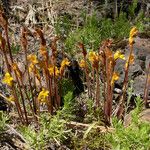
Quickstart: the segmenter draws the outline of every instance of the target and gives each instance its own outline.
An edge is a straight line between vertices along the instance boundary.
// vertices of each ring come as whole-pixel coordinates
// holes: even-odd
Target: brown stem
[[[98,67],[96,70],[96,106],[99,107],[100,105],[100,83],[99,78]]]
[[[89,77],[87,63],[85,67],[85,72],[87,85],[88,92],[88,96],[91,97],[90,85],[90,81]],[[86,59],[86,57],[84,57],[84,61],[87,62]]]
[[[33,89],[32,88],[30,75],[28,67],[27,54],[27,50],[23,47],[24,48],[25,60],[25,70],[27,70],[27,74],[29,85],[29,87],[31,95],[31,99],[33,103],[33,107],[32,107],[35,114],[36,114],[36,112],[34,108],[35,108],[34,105],[34,98]]]
[[[8,35],[8,26],[6,26],[4,30],[5,30],[6,40],[7,44],[10,57],[12,64],[13,62],[13,58],[11,50],[11,48]]]
[[[19,88],[19,90],[22,102],[23,106],[24,113],[26,121],[26,124],[30,123],[28,121],[28,120],[26,108],[24,99],[23,94],[22,92],[20,83],[17,75],[16,71],[14,71],[15,75]]]
[[[144,100],[145,108],[146,108],[150,107],[148,105],[148,94],[150,83],[150,76],[149,78],[150,74],[150,62],[149,64],[146,77],[146,81],[144,91]]]
[[[21,83],[25,94],[30,106],[30,108],[34,117],[35,121],[37,121],[37,118],[34,112],[33,108],[31,104],[30,99],[27,93],[25,86],[24,86],[22,78],[20,79],[21,81]]]

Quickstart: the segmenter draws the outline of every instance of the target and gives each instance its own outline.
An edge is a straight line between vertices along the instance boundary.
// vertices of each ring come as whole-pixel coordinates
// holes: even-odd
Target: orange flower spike
[[[114,72],[112,77],[111,84],[112,85],[114,85],[114,82],[118,80],[119,78],[119,74],[116,72]]]
[[[130,59],[126,61],[125,66],[125,68],[126,70],[129,63],[130,65],[133,64],[134,60],[135,59],[133,54],[130,54],[132,55],[128,58]]]
[[[2,81],[4,83],[11,87],[13,83],[14,80],[12,76],[7,72],[6,72],[4,77]]]
[[[40,50],[39,51],[42,56],[46,56],[47,54],[46,46],[44,45],[40,45]]]
[[[27,46],[28,44],[26,36],[27,36],[27,31],[25,27],[23,27],[21,31],[21,40],[20,38],[21,44],[22,46],[25,51],[27,50]]]
[[[134,27],[130,30],[130,34],[129,37],[133,37],[137,35],[138,31],[136,27]]]
[[[40,40],[40,50],[39,50],[41,55],[45,57],[47,57],[46,43],[46,39],[45,41],[44,35],[41,29],[37,28],[35,30],[37,35],[39,36]]]
[[[37,28],[35,30],[41,41],[41,45],[46,46],[46,41],[44,37],[44,35],[41,29]]]
[[[17,64],[18,63],[14,63],[12,64],[12,68],[15,72],[16,71],[18,77],[20,78],[22,75],[22,73],[19,68]]]
[[[137,35],[138,31],[136,27],[133,27],[130,32],[129,39],[129,43],[131,46],[134,42],[134,37]]]
[[[131,55],[129,59],[129,63],[132,64],[133,64],[135,58],[134,54],[131,54]]]

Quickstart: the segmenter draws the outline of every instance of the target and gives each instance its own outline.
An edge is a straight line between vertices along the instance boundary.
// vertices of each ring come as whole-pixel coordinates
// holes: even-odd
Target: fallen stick
[[[72,122],[66,122],[66,125],[72,128],[76,128],[80,129],[81,127],[81,129],[85,128],[89,128],[91,125],[92,124],[87,124],[76,122],[70,121]],[[114,128],[102,126],[95,125],[93,128],[96,129],[98,129],[102,132],[100,133],[113,132],[115,129]]]

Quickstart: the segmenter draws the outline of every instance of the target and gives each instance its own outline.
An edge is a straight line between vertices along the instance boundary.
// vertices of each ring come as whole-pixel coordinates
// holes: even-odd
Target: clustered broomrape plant
[[[56,66],[57,48],[57,43],[58,37],[55,37],[52,42],[50,47],[53,55],[49,56],[47,48],[46,43],[42,30],[38,28],[35,29],[35,33],[32,34],[40,39],[40,44],[39,48],[38,55],[33,54],[29,54],[28,49],[28,42],[27,38],[30,32],[28,28],[23,27],[21,31],[21,38],[20,38],[22,49],[24,53],[25,60],[24,65],[25,63],[25,73],[19,68],[18,63],[12,56],[11,48],[8,36],[8,22],[6,17],[2,10],[0,12],[0,24],[3,29],[6,36],[5,38],[0,32],[0,48],[5,62],[7,67],[7,70],[5,74],[3,79],[3,83],[9,87],[10,91],[10,96],[6,98],[9,101],[14,102],[20,119],[22,123],[28,125],[29,121],[28,116],[32,115],[37,123],[38,117],[41,111],[43,105],[47,106],[47,109],[50,114],[53,114],[60,106],[61,96],[62,98],[61,91],[61,81],[64,76],[65,71],[66,67],[70,65],[70,61],[64,57],[59,68]],[[24,81],[24,76],[27,76],[27,81]],[[29,105],[30,110],[26,110]]]
[[[64,77],[66,67],[70,65],[70,61],[64,57],[59,68],[56,64],[57,53],[57,42],[60,38],[56,37],[52,40],[50,47],[52,53],[50,56],[47,49],[48,49],[44,35],[41,29],[35,27],[35,31],[32,35],[40,39],[40,44],[39,48],[38,55],[33,54],[29,54],[28,49],[28,36],[30,32],[28,28],[23,27],[21,31],[21,37],[20,39],[23,52],[24,50],[25,63],[24,61],[26,72],[24,73],[22,72],[12,54],[8,34],[8,23],[7,19],[2,11],[0,11],[0,24],[3,29],[5,33],[5,38],[0,32],[0,48],[4,58],[7,68],[7,70],[4,76],[3,81],[10,89],[10,96],[6,99],[14,102],[20,119],[22,123],[28,125],[29,121],[28,116],[32,115],[36,123],[38,121],[38,117],[44,107],[42,107],[43,105],[47,107],[47,111],[52,114],[60,107],[62,92],[61,81]],[[115,71],[115,66],[118,59],[122,59],[125,60],[125,56],[118,49],[115,53],[111,51],[111,47],[112,40],[107,40],[103,42],[98,52],[93,51],[87,52],[84,45],[81,43],[79,43],[79,47],[81,48],[83,56],[79,64],[83,70],[85,74],[85,81],[88,92],[88,96],[93,99],[96,109],[102,108],[104,112],[107,124],[111,122],[111,117],[114,112],[118,118],[122,118],[124,113],[124,109],[125,95],[127,90],[129,66],[133,63],[134,59],[133,50],[134,38],[137,34],[137,30],[136,27],[133,27],[130,32],[129,40],[130,52],[124,67],[125,71],[125,75],[124,79],[122,92],[120,98],[119,103],[116,109],[114,111],[112,106],[113,96],[114,83],[119,79],[119,73]],[[147,78],[145,90],[145,102],[146,104],[147,89],[149,85],[149,74]],[[27,83],[24,82],[24,76],[27,76]],[[28,105],[31,111],[27,110]]]
[[[130,52],[129,56],[126,61],[124,69],[125,69],[125,75],[123,85],[122,94],[121,94],[119,103],[117,107],[113,112],[112,104],[113,98],[113,92],[114,84],[119,78],[119,73],[115,71],[115,66],[118,59],[122,59],[125,60],[125,56],[118,50],[114,53],[112,52],[110,48],[112,41],[113,40],[107,40],[103,42],[101,48],[100,46],[99,52],[89,51],[91,52],[87,53],[83,44],[80,44],[80,48],[82,49],[83,57],[80,62],[80,66],[84,71],[86,75],[86,83],[88,84],[88,81],[90,84],[86,86],[90,92],[91,87],[94,87],[93,94],[94,90],[96,92],[92,95],[88,95],[95,100],[95,104],[96,108],[104,106],[103,107],[105,118],[107,123],[110,123],[112,114],[116,113],[114,114],[119,118],[123,117],[124,109],[125,96],[127,89],[128,81],[128,77],[129,67],[134,61],[133,49],[134,39],[138,32],[136,27],[133,27],[130,32],[129,40]],[[100,83],[103,84],[104,90],[103,95],[103,99],[100,95]],[[93,83],[93,85],[91,85],[92,82],[89,82],[91,80]],[[88,54],[88,60],[86,57]],[[89,77],[91,73],[91,77],[89,79]],[[96,87],[95,88],[95,83],[96,83]]]

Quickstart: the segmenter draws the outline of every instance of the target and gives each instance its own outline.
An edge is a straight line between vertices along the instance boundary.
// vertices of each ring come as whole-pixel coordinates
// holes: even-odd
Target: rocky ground
[[[135,60],[129,71],[129,81],[133,80],[133,88],[132,97],[131,101],[133,102],[136,96],[141,96],[141,98],[143,98],[144,90],[146,79],[146,74],[148,70],[148,67],[150,63],[150,37],[149,30],[148,32],[139,34],[139,35],[135,40],[134,48]],[[0,150],[6,150],[4,149],[15,150],[25,150],[30,149],[28,145],[22,136],[15,130],[11,127],[7,125],[7,130],[4,132],[0,133]],[[51,15],[49,15],[49,19],[54,19],[55,21],[55,16],[56,14],[57,16],[60,11],[59,15],[65,13],[66,8],[67,6],[69,14],[72,18],[75,14],[76,17],[73,18],[78,18],[79,13],[78,13],[83,7],[87,8],[89,14],[93,11],[96,6],[90,5],[86,5],[86,2],[82,1],[72,1],[72,5],[69,5],[68,0],[67,2],[62,4],[60,0],[60,5],[55,6],[57,5],[54,4],[54,9],[58,9],[55,13],[51,13]],[[119,72],[120,76],[120,78],[115,85],[114,92],[115,93],[114,100],[114,105],[122,89],[122,84],[124,77],[124,73],[123,69],[124,67],[125,61],[121,60],[117,62],[116,67],[115,69]],[[0,54],[0,94],[7,96],[7,87],[2,83],[2,79],[4,72],[4,65]],[[15,5],[13,5],[12,9],[19,9],[22,13],[23,14],[19,16],[19,20],[24,21],[25,21],[27,25],[31,20],[30,20],[32,17],[36,17],[34,12],[31,16],[29,14],[30,8],[29,6],[28,14],[25,10],[20,10],[20,8],[15,8]],[[0,111],[10,111],[10,108],[4,97],[0,95]],[[17,42],[19,42],[20,38],[19,40],[18,34],[20,30],[21,25],[17,24],[14,24],[14,20],[12,20],[12,24],[10,30],[15,31],[16,41]],[[127,56],[129,52],[129,48],[127,44],[123,45],[119,45],[116,49],[121,49],[122,52]],[[47,38],[50,38],[55,34],[45,28],[45,33]],[[148,108],[148,111],[143,111],[143,113],[141,113],[141,117],[145,115],[148,119],[150,115],[150,112]],[[32,41],[35,44],[30,46],[33,48],[29,50],[32,52],[36,50],[34,49],[38,49],[38,44],[36,44]],[[20,60],[22,60],[22,52],[19,52],[14,56]],[[150,102],[150,88],[149,91],[148,99]],[[124,125],[128,124],[129,121],[128,121],[130,117],[128,115],[127,119],[127,123]],[[22,1],[18,1],[18,4],[22,4],[24,2]],[[82,20],[80,20],[78,24],[82,24]],[[131,111],[132,109],[135,106],[131,106]],[[25,6],[27,7],[27,2]],[[93,9],[89,9],[92,7]],[[102,16],[98,16],[96,17],[100,17]],[[128,41],[128,39],[124,40]],[[60,6],[61,4],[61,7],[57,7]]]

